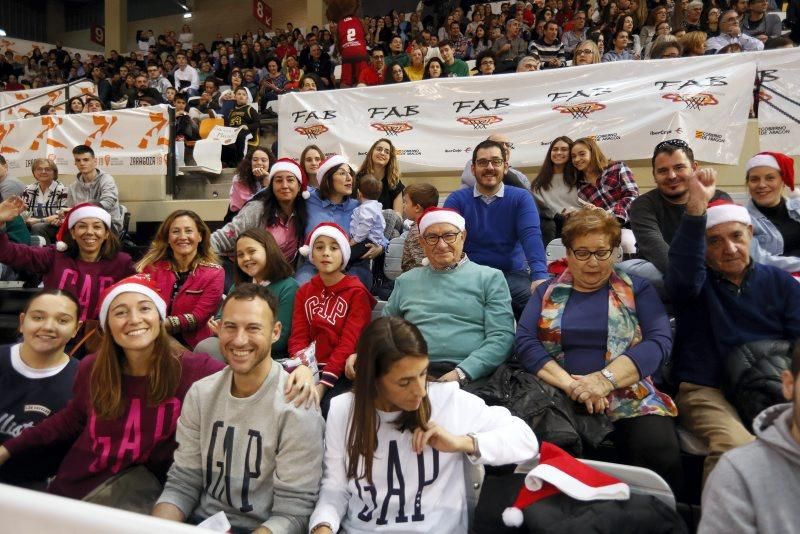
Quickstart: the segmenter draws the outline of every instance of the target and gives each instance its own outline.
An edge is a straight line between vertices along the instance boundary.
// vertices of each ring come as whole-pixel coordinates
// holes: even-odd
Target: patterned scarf
[[[608,332],[605,361],[610,362],[641,341],[642,335],[636,311],[632,280],[624,273],[615,269],[610,276]],[[629,386],[612,391],[608,397],[609,407],[606,413],[612,421],[620,419],[652,414],[673,417],[677,415],[677,408],[670,397],[656,389],[649,376]],[[561,322],[565,307],[573,288],[573,277],[568,268],[550,285],[543,296],[542,307],[538,328],[538,336],[550,356],[563,367],[565,359],[561,344]]]

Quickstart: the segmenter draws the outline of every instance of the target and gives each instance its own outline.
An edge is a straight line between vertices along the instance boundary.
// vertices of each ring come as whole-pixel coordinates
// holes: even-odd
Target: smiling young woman
[[[55,417],[47,419],[0,447],[0,464],[22,452],[29,452],[59,442],[72,444],[49,488],[51,493],[80,499],[113,476],[135,466],[143,466],[162,481],[170,465],[175,446],[174,431],[184,397],[192,383],[221,369],[223,365],[207,356],[185,352],[171,341],[165,330],[166,304],[146,275],[135,275],[124,279],[107,289],[101,301],[99,319],[106,334],[98,352],[82,360],[75,380],[73,400]]]

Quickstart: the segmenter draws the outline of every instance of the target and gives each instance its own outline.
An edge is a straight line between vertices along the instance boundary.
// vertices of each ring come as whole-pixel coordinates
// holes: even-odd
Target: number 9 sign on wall
[[[262,24],[268,29],[272,29],[272,11],[270,6],[266,4],[263,0],[253,0],[253,16]]]
[[[104,46],[105,44],[105,32],[104,27],[99,25],[93,24],[90,29],[90,40],[95,43]]]

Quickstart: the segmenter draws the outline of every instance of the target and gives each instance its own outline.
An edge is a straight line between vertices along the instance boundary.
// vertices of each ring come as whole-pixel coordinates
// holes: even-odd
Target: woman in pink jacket
[[[224,288],[224,271],[210,245],[210,231],[206,224],[194,211],[178,210],[168,216],[158,230],[148,252],[136,267],[138,271],[150,276],[167,305],[167,316],[165,323],[168,332],[191,349],[200,341],[212,335],[207,323],[219,307]]]

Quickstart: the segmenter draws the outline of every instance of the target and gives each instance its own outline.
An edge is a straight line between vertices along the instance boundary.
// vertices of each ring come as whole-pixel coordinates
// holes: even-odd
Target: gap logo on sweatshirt
[[[263,441],[260,431],[251,429],[239,429],[237,437],[237,427],[225,425],[224,421],[214,421],[206,455],[206,468],[205,491],[219,502],[226,502],[232,508],[236,508],[243,513],[249,513],[254,509],[249,499],[250,480],[258,480],[261,476]],[[232,491],[240,491],[241,506],[234,505]],[[237,466],[241,466],[241,474],[233,471]]]
[[[421,522],[425,520],[422,498],[425,487],[433,484],[439,476],[439,451],[428,446],[422,454],[416,454],[416,467],[406,464],[404,473],[396,439],[389,442],[389,452],[385,462],[386,476],[385,493],[379,495],[378,490],[364,479],[357,479],[355,483],[360,500],[366,504],[356,517],[366,523],[374,521],[376,525],[386,525],[391,523]],[[405,502],[406,484],[413,484],[416,480],[417,489],[413,505]],[[389,511],[393,500],[397,501],[395,517],[390,517]],[[373,460],[373,472],[381,467],[376,456]],[[426,455],[429,459],[426,464]]]
[[[89,309],[92,298],[92,275],[87,273],[83,275],[83,279],[79,281],[81,277],[81,273],[72,269],[65,269],[62,273],[59,283],[58,288],[63,290],[70,287],[74,287],[76,291],[75,295],[80,305],[81,314],[80,320],[85,321],[89,313],[95,311]],[[99,276],[97,294],[98,298],[104,291],[108,287],[114,284],[114,277],[108,276]]]
[[[348,311],[348,304],[346,300],[340,296],[330,297],[322,299],[315,295],[306,299],[305,306],[306,315],[310,322],[311,317],[318,316],[326,320],[332,325],[337,325],[337,320],[346,316]]]

